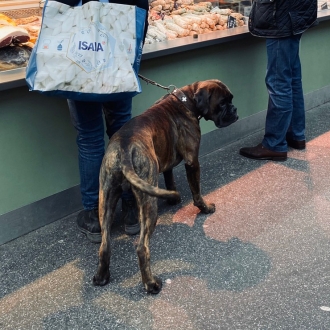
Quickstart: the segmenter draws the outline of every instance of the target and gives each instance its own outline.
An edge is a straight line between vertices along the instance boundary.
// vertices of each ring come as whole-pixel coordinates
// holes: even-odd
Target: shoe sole
[[[287,156],[278,156],[270,157],[272,156],[266,157],[255,157],[248,154],[247,154],[240,152],[240,156],[241,155],[248,158],[258,160],[264,160],[281,161],[285,161],[287,160]]]
[[[140,224],[138,223],[134,225],[125,225],[125,233],[129,235],[134,235],[139,233],[140,231]]]
[[[100,233],[91,233],[83,228],[82,228],[78,226],[77,226],[80,231],[84,234],[86,235],[86,236],[91,242],[96,243],[101,243],[102,241],[102,237]]]

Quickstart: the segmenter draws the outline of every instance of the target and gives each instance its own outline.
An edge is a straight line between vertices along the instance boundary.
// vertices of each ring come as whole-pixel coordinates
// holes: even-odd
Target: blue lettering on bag
[[[102,47],[101,43],[93,42],[95,43],[89,43],[85,41],[79,41],[79,44],[78,49],[83,50],[90,50],[98,52],[99,51],[104,51],[104,49]]]

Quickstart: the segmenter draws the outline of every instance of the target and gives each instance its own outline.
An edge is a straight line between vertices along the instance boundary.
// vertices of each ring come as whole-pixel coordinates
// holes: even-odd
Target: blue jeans
[[[305,140],[305,112],[302,83],[301,65],[299,55],[299,50],[301,35],[302,34],[284,38],[266,39],[267,53],[268,62],[267,65],[267,71],[265,80],[269,96],[264,138],[262,144],[268,149],[279,152],[286,152],[287,148],[286,135],[293,139],[298,141]]]
[[[102,103],[96,102],[85,102],[70,100],[68,102],[72,122],[77,132],[77,137],[76,141],[78,146],[80,181],[80,186],[82,198],[82,202],[84,209],[90,210],[98,207],[99,183],[99,174],[100,168],[105,151],[104,128],[103,113],[104,113],[106,125],[106,132],[109,138],[129,120],[131,119],[132,103],[132,98],[119,101]],[[122,197],[126,199],[134,198],[131,192]]]

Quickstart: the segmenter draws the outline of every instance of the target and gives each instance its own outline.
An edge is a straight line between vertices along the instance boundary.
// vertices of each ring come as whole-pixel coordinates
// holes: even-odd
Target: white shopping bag
[[[141,86],[137,75],[142,54],[144,24],[146,11],[135,6],[126,5],[104,2],[89,2],[82,6],[73,7],[54,1],[47,1],[43,11],[42,27],[37,43],[32,52],[26,72],[26,80],[30,89],[51,95],[56,95],[72,99],[90,101],[106,101],[117,100],[129,96],[133,96],[141,92]]]

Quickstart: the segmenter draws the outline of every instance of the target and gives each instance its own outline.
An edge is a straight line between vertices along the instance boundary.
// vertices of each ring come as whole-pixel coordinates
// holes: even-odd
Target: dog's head
[[[224,127],[228,126],[238,120],[237,112],[237,108],[232,104],[233,95],[225,84],[218,80],[207,80],[198,82],[197,89],[195,93],[193,98],[195,103],[198,110],[198,115],[202,117],[206,120],[212,120],[218,128]]]

